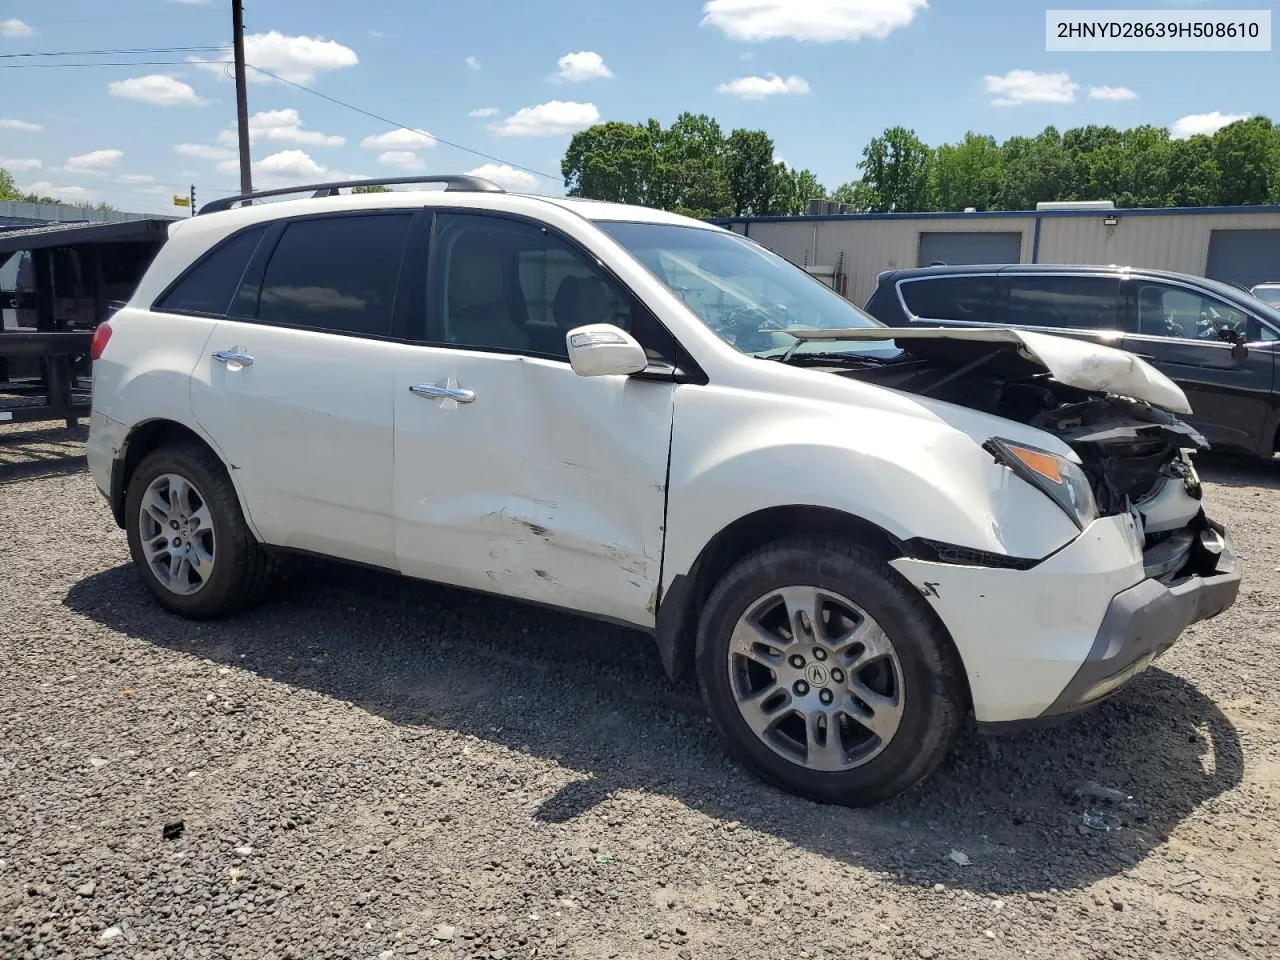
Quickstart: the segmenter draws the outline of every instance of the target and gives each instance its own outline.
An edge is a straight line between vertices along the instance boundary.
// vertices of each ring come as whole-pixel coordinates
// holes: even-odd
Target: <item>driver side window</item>
[[[566,332],[584,324],[609,323],[634,333],[633,313],[640,309],[613,281],[565,241],[534,224],[492,216],[472,214],[438,214],[432,246],[434,260],[434,312],[438,326],[433,337],[450,345],[522,353],[567,361]]]
[[[1144,335],[1195,340],[1219,341],[1219,331],[1225,328],[1234,330],[1243,338],[1247,335],[1248,317],[1244,312],[1218,299],[1184,288],[1152,283],[1141,283],[1137,292],[1137,331]]]

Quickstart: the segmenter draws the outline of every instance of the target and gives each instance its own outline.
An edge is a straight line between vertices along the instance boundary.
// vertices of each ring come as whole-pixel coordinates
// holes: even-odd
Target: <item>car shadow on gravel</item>
[[[87,436],[87,427],[28,427],[6,425],[8,429],[0,433],[0,485],[76,473],[86,469],[84,443]]]
[[[826,856],[918,885],[942,883],[996,894],[1074,888],[1127,870],[1143,859],[1199,806],[1240,783],[1243,764],[1237,732],[1213,703],[1180,677],[1153,667],[1112,700],[1065,725],[990,742],[969,731],[933,778],[919,789],[874,809],[858,810],[809,804],[762,784],[725,757],[690,684],[673,690],[662,673],[651,638],[641,633],[488,597],[327,563],[294,564],[275,596],[253,611],[226,621],[193,624],[165,613],[150,600],[131,569],[122,566],[85,578],[72,587],[64,603],[72,610],[123,634],[185,656],[206,658],[347,702],[406,728],[458,731],[581,773],[569,786],[544,799],[531,816],[547,822],[570,822],[618,790],[662,794],[717,820],[735,822]],[[1114,811],[1124,824],[1117,832],[1095,833],[1080,825],[1086,804],[1071,795],[1080,781],[1096,781],[1135,798]]]
[[[1280,457],[1269,460],[1221,454],[1201,454],[1197,459],[1197,469],[1202,479],[1227,488],[1260,487],[1280,491]]]

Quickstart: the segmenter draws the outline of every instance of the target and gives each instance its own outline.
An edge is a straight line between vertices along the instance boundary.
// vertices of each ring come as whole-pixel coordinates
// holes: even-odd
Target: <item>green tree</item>
[[[0,167],[0,200],[10,201],[19,199],[20,194],[15,181],[11,173],[6,169]]]
[[[660,193],[658,152],[650,129],[634,124],[613,121],[591,127],[574,135],[561,166],[569,196],[643,205],[651,204]]]
[[[997,204],[1002,174],[1001,153],[993,137],[968,132],[959,144],[943,144],[934,152],[931,193],[934,209],[957,211],[972,206],[979,210],[993,209]]]
[[[352,188],[351,192],[354,194],[371,194],[392,192],[389,187],[379,184],[371,184],[369,185],[362,185]]]
[[[1063,138],[1054,126],[1048,126],[1036,138],[1010,137],[1001,147],[1003,175],[997,203],[1001,210],[1033,210],[1037,202],[1076,199],[1071,185],[1073,164],[1063,145]]]
[[[693,217],[729,216],[733,214],[733,200],[726,173],[727,144],[718,121],[704,114],[682,113],[667,131],[659,131],[657,136],[660,176],[664,194],[658,205]]]
[[[867,212],[871,210],[874,199],[867,184],[860,180],[842,184],[832,195],[831,199],[847,205],[857,212]]]
[[[1266,203],[1280,195],[1280,133],[1266,117],[1254,117],[1230,124],[1219,130],[1213,137],[1214,156],[1220,175],[1219,202],[1226,205]]]
[[[1195,135],[1186,140],[1170,141],[1169,184],[1167,195],[1168,206],[1213,206],[1220,201],[1221,175],[1215,156],[1213,139],[1205,135]]]
[[[774,144],[765,132],[736,129],[729,135],[726,146],[726,177],[735,216],[768,216],[774,208],[779,190],[778,174],[773,160]]]
[[[887,129],[882,135],[873,139],[864,150],[862,161],[858,165],[871,202],[870,209],[877,211],[917,211],[929,209],[928,196],[930,167],[933,151],[917,137],[914,131],[899,126]]]

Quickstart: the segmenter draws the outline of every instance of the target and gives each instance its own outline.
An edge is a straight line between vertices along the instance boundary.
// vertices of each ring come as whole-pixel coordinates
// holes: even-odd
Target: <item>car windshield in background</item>
[[[1267,285],[1254,287],[1251,292],[1254,297],[1262,301],[1270,306],[1280,308],[1280,284],[1269,284]]]
[[[741,352],[758,356],[779,356],[796,348],[796,340],[786,330],[870,328],[884,325],[799,268],[762,247],[731,232],[666,224],[627,222],[597,222],[598,226],[621,244],[669,288],[716,334]],[[852,352],[880,354],[893,349],[892,344],[864,344],[854,341],[827,341],[804,344],[803,352]]]

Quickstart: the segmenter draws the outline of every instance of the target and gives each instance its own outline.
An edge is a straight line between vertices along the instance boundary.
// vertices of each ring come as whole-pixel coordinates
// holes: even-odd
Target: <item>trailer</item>
[[[91,391],[90,345],[95,327],[120,303],[127,300],[166,238],[170,220],[157,218],[105,223],[57,223],[32,227],[0,228],[0,423],[64,420],[69,428],[88,415]]]

